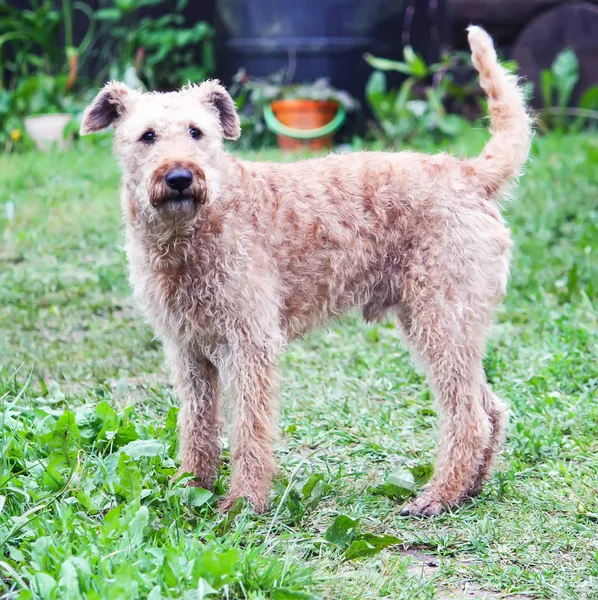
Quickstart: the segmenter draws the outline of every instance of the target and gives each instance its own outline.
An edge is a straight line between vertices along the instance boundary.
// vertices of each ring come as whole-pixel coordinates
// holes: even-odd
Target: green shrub
[[[543,106],[541,113],[543,129],[554,130],[562,133],[566,131],[577,131],[589,124],[595,127],[598,122],[598,86],[592,86],[581,96],[578,107],[570,108],[574,90],[580,78],[578,58],[572,49],[567,48],[561,51],[556,57],[550,69],[542,70],[540,80],[540,95]]]
[[[153,18],[143,12],[147,7],[166,6],[170,3],[165,0],[104,0],[96,14],[101,34],[95,49],[101,65],[109,65],[100,71],[100,79],[122,79],[131,85],[163,90],[179,87],[190,81],[201,81],[213,75],[215,67],[212,39],[214,30],[207,22],[198,22],[190,27],[185,27],[182,11],[188,5],[188,0],[177,0],[174,10]]]
[[[396,61],[365,54],[364,59],[376,70],[371,74],[366,87],[366,97],[374,116],[376,124],[376,133],[390,143],[408,142],[424,134],[430,134],[434,137],[455,137],[460,135],[468,123],[462,116],[449,112],[447,108],[447,100],[451,100],[454,108],[460,106],[470,90],[463,86],[456,84],[450,69],[458,65],[461,58],[460,54],[445,55],[441,62],[429,65],[408,46],[404,50],[404,61]],[[407,76],[398,89],[388,89],[386,72],[398,72]]]
[[[182,13],[188,0],[178,0],[173,10],[153,19],[142,12],[149,7],[168,7],[166,0],[102,0],[100,8],[94,12],[86,3],[69,0],[30,0],[28,8],[16,8],[0,2],[0,63],[3,67],[0,82],[0,151],[20,150],[31,144],[24,133],[23,118],[28,115],[58,112],[80,113],[98,87],[108,79],[122,79],[132,86],[156,89],[170,89],[192,81],[202,80],[212,75],[214,70],[212,39],[213,31],[207,23],[201,22],[185,28]],[[87,23],[81,43],[74,45],[73,21],[76,13],[83,13]],[[95,64],[107,65],[86,76]]]

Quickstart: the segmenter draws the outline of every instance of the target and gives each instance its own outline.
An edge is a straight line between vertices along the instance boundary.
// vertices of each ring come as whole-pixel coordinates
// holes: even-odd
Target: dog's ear
[[[84,113],[80,130],[81,136],[104,129],[118,122],[127,113],[127,107],[130,103],[135,92],[123,83],[117,82],[111,82],[106,84],[87,108]]]
[[[238,139],[241,134],[240,122],[235,103],[231,96],[218,80],[207,80],[196,86],[191,86],[187,89],[195,93],[200,100],[210,106],[218,114],[224,139],[234,140]]]

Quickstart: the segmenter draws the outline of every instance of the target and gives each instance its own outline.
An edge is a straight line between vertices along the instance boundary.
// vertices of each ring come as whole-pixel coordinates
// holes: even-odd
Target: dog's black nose
[[[185,168],[175,168],[166,174],[165,181],[170,188],[181,192],[188,188],[191,185],[193,178],[191,171]]]

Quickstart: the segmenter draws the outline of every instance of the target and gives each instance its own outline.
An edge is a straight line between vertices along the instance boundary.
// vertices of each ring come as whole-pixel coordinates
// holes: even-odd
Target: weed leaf
[[[57,582],[52,576],[42,571],[35,572],[35,574],[32,587],[35,593],[39,595],[42,600],[49,600],[54,589],[55,589]]]
[[[319,596],[314,595],[307,592],[297,591],[287,589],[283,588],[279,588],[274,590],[270,596],[271,600],[322,600]]]
[[[409,469],[413,477],[415,485],[418,487],[425,485],[429,481],[433,474],[433,466],[429,464],[424,464]]]
[[[357,528],[359,524],[359,520],[350,518],[350,517],[343,515],[338,515],[326,531],[324,537],[326,541],[343,549],[349,546],[355,538],[357,532]]]
[[[166,454],[167,447],[160,441],[152,439],[144,439],[142,440],[136,440],[129,443],[121,448],[121,451],[128,455],[131,459],[136,460],[143,456],[148,457],[152,457]]]
[[[384,549],[390,546],[399,544],[404,541],[394,536],[388,535],[377,536],[373,534],[362,534],[359,538],[352,542],[345,552],[345,559],[348,560],[376,555]]]
[[[64,459],[69,466],[74,462],[80,437],[79,429],[76,422],[75,414],[67,409],[58,419],[52,431],[42,437],[42,441],[48,445],[53,451],[61,453]]]
[[[199,586],[202,581],[207,582],[215,592],[234,579],[240,558],[239,552],[235,549],[224,552],[220,552],[207,550],[195,559],[192,571],[193,581],[197,581]]]

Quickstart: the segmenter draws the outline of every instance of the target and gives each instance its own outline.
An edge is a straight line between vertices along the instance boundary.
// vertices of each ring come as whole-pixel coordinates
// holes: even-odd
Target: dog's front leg
[[[261,348],[246,348],[232,359],[232,381],[234,396],[231,452],[232,468],[232,478],[228,496],[221,501],[220,508],[227,511],[237,498],[244,497],[252,504],[258,513],[267,508],[272,478],[276,469],[272,445],[275,438],[275,422],[277,411],[277,370],[274,361],[268,358],[269,352]]]
[[[180,450],[181,462],[180,473],[193,473],[195,479],[189,484],[211,489],[216,473],[220,451],[219,436],[221,425],[218,414],[219,394],[219,376],[217,367],[206,358],[184,350],[171,348],[167,353],[172,364],[175,383],[181,402],[178,421],[180,436]]]

